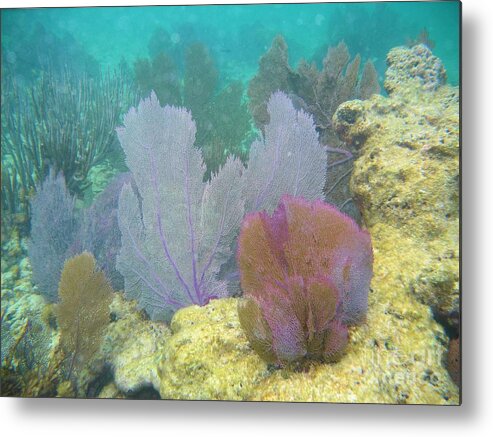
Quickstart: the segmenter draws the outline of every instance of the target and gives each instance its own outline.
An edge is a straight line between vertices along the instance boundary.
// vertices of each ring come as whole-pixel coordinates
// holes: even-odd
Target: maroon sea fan
[[[256,212],[247,215],[242,224],[239,240],[237,256],[244,299],[240,301],[238,308],[240,322],[253,348],[267,362],[282,364],[299,360],[305,357],[332,361],[339,358],[347,344],[348,334],[347,325],[363,322],[366,313],[373,258],[370,237],[367,231],[363,230],[349,217],[339,211],[334,207],[319,200],[313,202],[285,195],[271,217],[265,212]]]

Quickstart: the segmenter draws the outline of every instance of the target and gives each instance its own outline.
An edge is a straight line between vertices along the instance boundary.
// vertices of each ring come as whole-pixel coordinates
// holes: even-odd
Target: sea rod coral
[[[300,197],[284,196],[278,207],[270,217],[264,212],[251,213],[244,219],[240,235],[237,255],[241,276],[241,285],[246,299],[240,301],[238,308],[240,322],[252,346],[265,361],[282,364],[298,360],[304,357],[325,359],[331,361],[337,359],[343,351],[348,339],[347,325],[361,322],[366,315],[369,286],[372,273],[372,253],[370,236],[351,219],[332,206],[321,201],[309,202]]]

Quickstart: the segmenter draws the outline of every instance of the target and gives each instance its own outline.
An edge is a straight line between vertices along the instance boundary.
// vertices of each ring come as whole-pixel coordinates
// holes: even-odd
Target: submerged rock
[[[165,351],[159,370],[161,380],[159,390],[162,399],[195,399],[240,400],[251,399],[257,388],[269,374],[267,366],[255,352],[251,349],[240,325],[237,313],[237,299],[229,298],[212,301],[204,307],[193,306],[179,310],[174,316],[171,322],[172,335],[165,346]]]
[[[175,314],[171,326],[173,333],[166,343],[162,362],[159,367],[160,381],[160,397],[167,399],[203,399],[289,401],[393,403],[430,403],[437,404],[458,403],[458,391],[440,361],[448,343],[443,330],[433,319],[427,307],[416,303],[410,295],[401,296],[399,271],[390,272],[378,250],[375,254],[375,274],[367,321],[363,326],[352,328],[348,348],[340,361],[332,364],[309,362],[302,368],[287,367],[280,369],[268,365],[251,349],[239,323],[237,312],[237,299],[233,298],[212,301],[205,307],[194,306],[182,309]]]
[[[384,86],[389,94],[402,87],[403,83],[410,81],[417,83],[425,90],[432,91],[445,84],[447,78],[445,69],[441,60],[432,54],[431,50],[424,44],[419,44],[412,47],[398,47],[391,49],[386,58],[388,68],[386,71]]]
[[[308,361],[303,368],[286,367],[282,369],[267,366],[250,348],[238,322],[236,298],[213,301],[206,306],[184,308],[176,313],[171,324],[172,335],[166,343],[160,370],[160,394],[162,398],[185,399],[211,399],[431,404],[459,404],[459,391],[442,363],[447,352],[448,340],[445,330],[436,320],[438,314],[445,317],[447,327],[457,327],[459,306],[458,240],[459,236],[459,159],[459,122],[458,89],[443,85],[446,76],[437,57],[420,47],[413,49],[400,49],[389,53],[390,72],[387,77],[389,97],[375,96],[366,101],[355,100],[341,104],[334,116],[334,126],[340,138],[350,146],[360,149],[350,186],[363,212],[363,220],[373,238],[374,268],[366,324],[351,328],[348,347],[340,362],[329,364]]]
[[[360,156],[355,162],[351,183],[351,188],[363,214],[363,219],[374,241],[377,234],[382,238],[374,244],[385,245],[383,254],[389,270],[400,271],[402,293],[415,296],[420,302],[430,306],[445,326],[457,331],[459,312],[459,96],[457,87],[441,86],[435,91],[425,90],[418,82],[408,81],[394,89],[390,97],[374,96],[366,101],[352,101],[341,104],[334,117],[334,124],[342,139],[347,142],[359,141],[361,148]],[[347,117],[348,112],[352,114],[352,119]]]
[[[100,353],[78,382],[83,386],[111,370],[112,381],[104,381],[96,397],[160,396],[165,399],[200,399],[431,404],[459,404],[459,391],[443,364],[449,342],[444,329],[435,319],[434,314],[443,316],[448,327],[457,327],[459,306],[458,243],[459,234],[458,151],[458,90],[447,86],[424,86],[421,80],[405,80],[400,76],[389,90],[390,97],[374,96],[366,101],[352,101],[342,104],[334,115],[334,126],[342,140],[360,150],[351,181],[351,188],[361,206],[364,222],[373,238],[374,268],[366,320],[361,326],[350,328],[348,347],[337,363],[308,361],[301,366],[276,367],[267,365],[251,348],[239,323],[237,310],[238,298],[212,300],[207,306],[183,308],[174,315],[170,327],[148,320],[132,301],[127,301],[118,293],[111,305],[112,320],[105,334]],[[56,326],[42,298],[32,292],[28,260],[19,264],[20,269],[10,265],[2,271],[2,305],[8,306],[4,320],[12,334],[16,334],[28,318],[40,321],[39,350],[48,345],[39,361],[46,357],[57,342]],[[454,343],[455,350],[449,353],[449,370],[456,376],[451,365],[459,358],[458,343]]]
[[[103,341],[100,362],[108,364],[113,372],[115,386],[119,392],[129,396],[146,387],[153,386],[157,390],[159,386],[158,367],[164,352],[163,348],[170,334],[169,328],[163,324],[145,319],[143,313],[137,309],[136,301],[126,301],[120,293],[116,293],[110,308],[113,321],[109,326]]]

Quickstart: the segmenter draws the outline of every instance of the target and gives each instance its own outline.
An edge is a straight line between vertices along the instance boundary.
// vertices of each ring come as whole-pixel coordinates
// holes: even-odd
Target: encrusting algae
[[[350,329],[349,344],[340,362],[327,364],[316,362],[307,363],[305,369],[289,368],[277,369],[266,364],[251,348],[240,326],[237,314],[237,299],[231,298],[211,301],[206,307],[189,307],[176,312],[171,324],[172,335],[165,345],[165,351],[160,367],[160,396],[167,399],[207,399],[285,401],[420,403],[453,404],[458,402],[458,391],[441,364],[441,358],[446,349],[446,337],[426,306],[415,303],[412,297],[405,298],[396,306],[389,303],[400,297],[398,272],[389,273],[376,253],[375,274],[366,325]],[[379,301],[390,302],[383,306]]]

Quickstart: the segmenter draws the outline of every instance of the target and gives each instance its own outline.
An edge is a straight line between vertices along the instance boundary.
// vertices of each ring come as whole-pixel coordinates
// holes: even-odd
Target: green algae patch
[[[361,209],[364,223],[374,237],[376,225],[383,225],[395,236],[392,244],[402,249],[396,255],[400,263],[415,263],[415,269],[402,276],[402,288],[433,309],[435,313],[446,320],[446,324],[456,328],[458,324],[459,298],[459,96],[457,87],[441,86],[434,90],[426,90],[418,82],[411,80],[393,89],[390,97],[374,96],[368,101],[348,101],[338,108],[333,121],[341,139],[360,148],[359,157],[355,162],[351,183],[351,189]],[[404,248],[406,240],[412,240],[413,253],[406,252]]]
[[[237,312],[237,299],[232,298],[212,301],[205,307],[189,307],[176,312],[171,324],[172,335],[166,343],[163,359],[159,368],[161,397],[169,399],[202,399],[328,402],[413,403],[458,404],[458,391],[440,362],[446,347],[446,338],[442,328],[434,321],[427,306],[416,303],[411,296],[401,296],[400,269],[389,272],[385,258],[377,256],[381,251],[377,245],[374,278],[367,321],[364,325],[351,328],[349,346],[339,362],[332,364],[309,362],[302,366],[277,369],[266,365],[250,347],[240,327]]]

